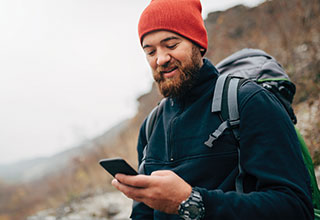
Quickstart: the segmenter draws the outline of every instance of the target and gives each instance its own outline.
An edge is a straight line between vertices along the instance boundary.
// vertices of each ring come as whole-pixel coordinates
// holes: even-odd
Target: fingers
[[[161,190],[159,187],[163,181],[164,179],[163,177],[164,173],[160,172],[155,172],[154,174],[150,176],[142,175],[137,175],[133,176],[121,174],[117,174],[115,179],[112,181],[112,185],[122,192],[128,197],[133,199],[137,201],[141,201],[141,199],[145,199],[144,200],[156,197],[156,195],[160,194]],[[161,175],[157,175],[157,173],[159,174]]]
[[[152,181],[149,176],[143,175],[133,175],[135,176],[121,174],[117,174],[115,177],[117,180],[123,184],[134,187],[139,188],[145,188],[149,186],[151,181]]]
[[[141,202],[143,197],[143,188],[139,188],[130,186],[123,184],[116,179],[113,179],[112,181],[112,185],[117,189],[126,195],[127,197],[137,201]]]
[[[192,187],[187,183],[180,177],[173,172],[169,171],[162,170],[153,172],[150,176],[142,175],[130,176],[121,174],[117,174],[115,179],[112,181],[112,185],[122,192],[128,197],[136,201],[141,202],[152,208],[157,210],[164,211],[171,214],[177,213],[177,208],[181,202],[187,198],[191,194]]]

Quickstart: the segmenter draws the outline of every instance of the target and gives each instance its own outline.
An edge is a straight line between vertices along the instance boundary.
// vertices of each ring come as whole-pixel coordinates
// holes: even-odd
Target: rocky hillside
[[[284,66],[292,80],[297,85],[297,92],[294,102],[294,106],[298,119],[298,126],[305,138],[316,164],[320,165],[320,99],[319,95],[320,87],[320,0],[272,0],[264,3],[254,8],[248,8],[244,6],[237,6],[226,11],[210,13],[205,23],[208,31],[209,41],[209,48],[206,56],[215,63],[241,48],[247,47],[263,49],[275,57]],[[96,196],[97,192],[102,194],[113,189],[109,184],[111,177],[96,163],[102,158],[120,156],[128,160],[133,166],[137,167],[136,154],[135,148],[140,125],[148,113],[157,103],[161,99],[154,85],[152,90],[139,98],[139,110],[136,116],[122,124],[120,129],[112,133],[112,138],[99,137],[85,144],[83,153],[71,159],[62,170],[29,183],[12,185],[0,180],[0,220],[24,219],[28,216],[34,215],[37,211],[50,209],[50,214],[55,212],[51,209],[67,207],[77,210],[74,206],[76,200],[87,201],[91,196]],[[97,219],[98,214],[91,213],[93,219]],[[105,213],[112,213],[112,210],[104,210]]]

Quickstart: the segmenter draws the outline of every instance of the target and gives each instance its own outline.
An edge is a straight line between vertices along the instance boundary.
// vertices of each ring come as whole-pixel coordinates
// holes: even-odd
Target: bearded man
[[[246,174],[243,181],[244,193],[238,193],[235,189],[235,180],[238,174],[237,166],[238,162],[237,143],[229,130],[217,140],[212,148],[207,147],[204,143],[210,133],[220,125],[221,119],[210,111],[212,97],[218,75],[218,72],[208,59],[203,58],[207,48],[207,35],[201,15],[201,5],[199,0],[153,0],[142,13],[138,26],[140,42],[162,95],[166,97],[160,114],[148,142],[145,132],[146,121],[142,124],[139,136],[138,147],[140,174],[135,176],[117,174],[112,183],[116,188],[135,201],[133,206],[132,219],[260,219],[313,219],[313,212],[308,174],[303,163],[296,135],[290,119],[272,95],[253,83],[246,83],[239,91],[239,102],[241,118],[240,133],[241,165]],[[278,121],[271,121],[266,116],[276,117]]]

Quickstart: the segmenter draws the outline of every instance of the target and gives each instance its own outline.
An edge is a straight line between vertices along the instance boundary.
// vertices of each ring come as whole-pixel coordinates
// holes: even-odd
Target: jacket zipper
[[[173,162],[175,160],[173,152],[174,146],[174,140],[173,142],[174,133],[173,129],[177,119],[179,116],[183,111],[183,106],[182,104],[178,111],[176,115],[175,115],[171,121],[170,126],[170,128],[168,132],[169,133],[168,136],[169,137],[168,140],[167,145],[168,143],[168,158],[170,162]],[[175,103],[173,102],[175,101],[171,100],[171,106],[173,107]]]
[[[174,133],[172,128],[175,123],[175,122],[177,118],[177,114],[173,119],[170,125],[170,130],[169,143],[168,147],[169,145],[169,156],[168,154],[170,162],[174,161],[173,152],[174,145],[173,136],[174,134],[172,133]]]

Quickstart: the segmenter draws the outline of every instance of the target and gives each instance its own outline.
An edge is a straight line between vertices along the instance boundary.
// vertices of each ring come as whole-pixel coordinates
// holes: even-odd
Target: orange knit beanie
[[[143,38],[147,33],[158,30],[166,30],[174,32],[183,36],[187,38],[206,50],[208,45],[207,34],[201,14],[202,9],[201,5],[200,0],[152,0],[150,4],[146,7],[142,14],[141,14],[138,26],[138,31],[141,44],[143,39]]]

